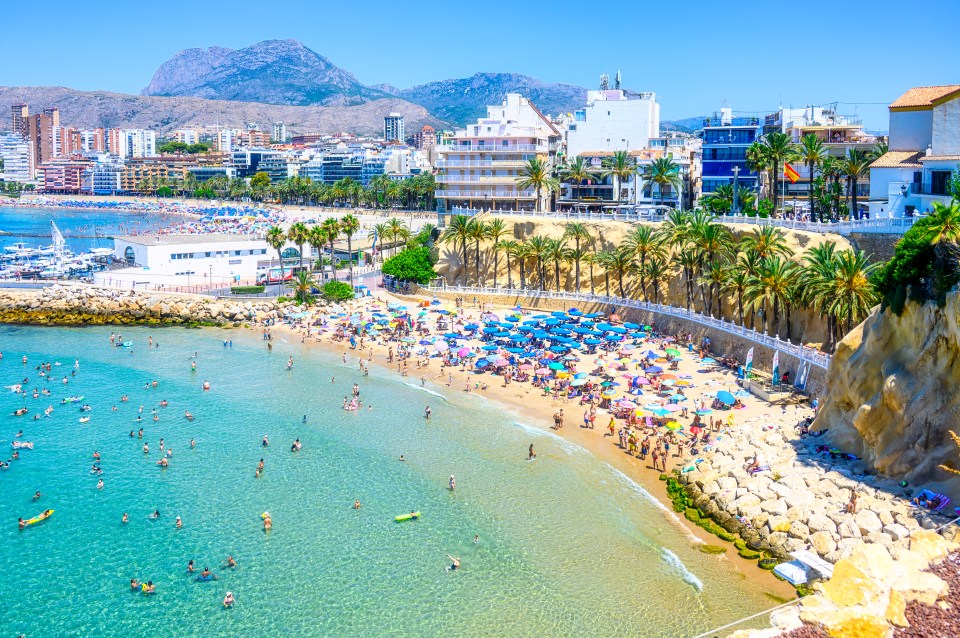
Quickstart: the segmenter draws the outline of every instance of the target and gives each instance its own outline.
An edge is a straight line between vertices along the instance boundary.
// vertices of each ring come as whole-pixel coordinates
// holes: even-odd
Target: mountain
[[[486,115],[486,106],[500,103],[506,93],[520,93],[531,100],[543,113],[555,115],[573,111],[583,107],[586,97],[586,89],[578,86],[546,83],[528,76],[511,73],[478,73],[468,78],[446,80],[429,83],[398,91],[396,95],[406,100],[423,106],[440,119],[463,125]]]
[[[500,103],[507,92],[519,92],[532,100],[545,114],[556,114],[582,107],[587,89],[571,85],[545,83],[532,77],[509,73],[478,73],[468,78],[438,81],[401,90],[388,84],[363,85],[351,74],[295,40],[269,40],[236,50],[219,47],[187,49],[179,52],[157,69],[150,83],[140,94],[147,96],[191,96],[211,99],[293,105],[352,105],[388,97],[399,98],[425,107],[439,119],[461,125],[486,114],[485,105]]]
[[[691,133],[703,129],[703,122],[708,116],[698,116],[668,121],[661,122],[661,129],[665,131],[677,131]]]
[[[158,68],[149,84],[140,94],[147,96],[189,96],[223,100],[306,106],[311,105],[354,105],[389,96],[385,92],[360,84],[354,76],[295,40],[267,40],[238,50],[217,47],[182,50]]]
[[[162,135],[176,128],[221,124],[237,128],[248,122],[259,123],[262,130],[270,130],[271,122],[284,121],[289,134],[348,132],[360,134],[383,133],[383,116],[393,111],[402,113],[409,126],[418,128],[424,124],[443,125],[422,107],[393,97],[384,98],[352,106],[294,106],[184,97],[139,96],[98,91],[79,91],[62,87],[0,87],[0,112],[9,114],[11,104],[27,103],[36,111],[48,106],[59,106],[64,124],[80,128],[116,127],[153,129]]]

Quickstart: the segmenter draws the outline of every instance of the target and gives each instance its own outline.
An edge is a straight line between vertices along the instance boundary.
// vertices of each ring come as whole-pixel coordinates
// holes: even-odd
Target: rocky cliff
[[[839,343],[828,374],[828,392],[814,427],[829,430],[827,437],[831,444],[861,457],[879,472],[916,483],[933,484],[956,498],[960,497],[960,479],[937,467],[941,464],[960,469],[960,453],[947,431],[960,432],[960,335],[960,295],[954,293],[948,297],[946,305],[908,303],[900,316],[877,309]]]

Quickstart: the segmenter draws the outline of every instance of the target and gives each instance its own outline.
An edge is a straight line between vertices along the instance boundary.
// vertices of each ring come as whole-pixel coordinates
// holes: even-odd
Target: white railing
[[[540,152],[544,153],[548,152],[548,145],[523,144],[507,145],[470,145],[452,144],[450,145],[443,145],[438,148],[441,153],[474,152],[486,152],[490,153],[507,152]]]
[[[540,299],[559,299],[578,302],[612,305],[660,314],[684,319],[737,336],[757,344],[769,347],[824,369],[828,368],[830,361],[830,355],[801,344],[796,344],[736,324],[722,318],[717,318],[681,308],[631,299],[595,294],[503,288],[440,285],[424,287],[433,292],[449,292],[474,295],[521,296]]]
[[[917,218],[913,217],[895,218],[877,218],[830,222],[802,221],[791,219],[749,217],[737,215],[717,216],[718,221],[723,223],[773,227],[819,233],[833,233],[846,236],[853,232],[902,234],[911,227]],[[492,210],[488,212],[501,216],[539,217],[569,220],[620,221],[624,222],[647,221],[656,222],[663,221],[665,215],[645,212],[640,205],[637,213],[590,213],[579,211],[552,211]],[[484,211],[473,209],[464,209],[453,207],[452,214],[474,215]]]

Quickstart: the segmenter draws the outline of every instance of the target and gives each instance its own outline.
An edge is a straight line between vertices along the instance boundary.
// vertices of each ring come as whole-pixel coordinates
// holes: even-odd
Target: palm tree
[[[699,280],[701,286],[706,285],[711,292],[706,301],[706,313],[712,317],[713,315],[713,299],[717,298],[717,314],[722,318],[723,314],[722,303],[722,298],[720,295],[720,291],[727,281],[728,271],[722,262],[718,260],[712,260],[704,270]]]
[[[316,280],[310,272],[306,271],[300,271],[296,273],[293,281],[295,293],[295,297],[299,303],[307,303],[310,301],[313,289],[316,287]]]
[[[747,300],[755,307],[760,305],[763,315],[763,331],[767,332],[769,315],[766,311],[768,303],[772,304],[774,328],[779,335],[780,308],[782,304],[786,308],[788,315],[788,333],[790,328],[789,323],[789,305],[790,291],[795,275],[796,265],[792,262],[784,259],[778,255],[768,257],[762,261],[759,272],[748,279],[745,292]]]
[[[322,252],[327,240],[327,235],[325,229],[321,226],[314,226],[310,228],[307,241],[316,252],[318,256],[317,263],[318,269],[322,271],[323,270],[322,259]]]
[[[373,229],[379,249],[379,252],[385,257],[385,250],[384,245],[389,238],[391,233],[391,229],[387,223],[379,223],[374,225]]]
[[[481,276],[480,255],[480,244],[486,237],[486,225],[482,220],[475,218],[471,218],[469,225],[469,238],[475,242],[475,257],[476,281],[478,286],[482,286]]]
[[[770,164],[767,154],[767,147],[759,141],[755,141],[748,148],[745,153],[745,161],[748,168],[757,173],[758,196],[762,197],[764,189],[764,181],[763,177],[764,173],[768,171]]]
[[[521,290],[526,289],[526,282],[525,278],[526,270],[526,261],[532,256],[533,252],[531,248],[526,242],[518,241],[516,246],[513,251],[514,256],[517,261],[519,266],[520,286]]]
[[[596,253],[583,251],[584,253],[580,258],[581,261],[587,263],[589,270],[590,292],[591,296],[595,294],[594,275],[594,266],[596,262]]]
[[[571,255],[574,259],[575,267],[575,283],[576,291],[579,292],[580,288],[580,264],[583,258],[585,252],[581,250],[581,241],[592,240],[592,237],[586,225],[581,222],[568,222],[565,227],[563,238],[574,240],[574,249]],[[582,158],[577,157],[578,161]]]
[[[564,166],[561,173],[563,180],[571,184],[573,188],[577,206],[580,202],[580,190],[583,182],[591,180],[596,178],[595,174],[590,170],[589,166],[583,158],[578,156],[574,161]]]
[[[339,225],[340,229],[347,239],[348,248],[349,274],[349,280],[352,289],[354,285],[353,272],[353,267],[354,261],[352,249],[352,236],[360,229],[360,222],[353,214],[346,214],[340,221]]]
[[[650,258],[646,265],[642,270],[643,277],[648,278],[653,289],[653,303],[660,303],[660,284],[667,281],[671,276],[668,262],[666,258],[665,254],[654,254]]]
[[[860,177],[868,173],[869,167],[871,162],[863,151],[859,149],[848,149],[846,156],[841,162],[842,171],[847,180],[850,200],[850,219],[859,219],[859,213],[857,207],[857,182]]]
[[[651,184],[651,191],[656,184],[661,206],[663,205],[664,195],[664,188],[668,186],[678,193],[678,206],[682,208],[679,198],[682,187],[682,179],[680,175],[680,167],[668,157],[654,159],[651,164],[649,164],[643,167],[643,171],[641,176],[645,184]]]
[[[298,246],[299,252],[299,265],[302,269],[303,257],[303,246],[307,243],[309,236],[309,230],[305,223],[299,221],[292,223],[287,232],[287,236],[288,240]]]
[[[467,249],[467,242],[470,237],[470,217],[463,215],[452,215],[447,226],[439,240],[443,244],[452,244],[456,252],[458,242],[460,243],[462,260],[464,271],[464,283],[466,283],[468,276]]]
[[[607,161],[604,169],[601,174],[605,177],[612,177],[613,181],[615,200],[619,206],[621,199],[621,185],[623,181],[627,180],[636,173],[636,165],[630,157],[628,151],[621,150],[615,152]]]
[[[507,228],[506,222],[500,218],[495,218],[487,223],[485,229],[485,238],[491,241],[494,259],[493,276],[493,286],[497,288],[497,278],[499,263],[499,252],[502,248],[502,239],[512,234]],[[509,273],[509,262],[507,268]]]
[[[686,310],[691,310],[693,295],[694,273],[699,265],[701,260],[699,249],[692,247],[674,254],[672,260],[675,265],[681,268],[683,274],[686,294]]]
[[[544,256],[545,259],[553,261],[555,266],[555,281],[556,289],[559,293],[560,287],[560,262],[566,260],[569,254],[569,250],[566,245],[566,239],[562,238],[558,239],[549,239]]]
[[[521,170],[517,182],[517,187],[522,190],[534,188],[536,192],[535,210],[539,212],[540,208],[542,191],[545,189],[549,192],[554,192],[559,190],[559,180],[552,176],[550,167],[548,162],[538,157],[533,157],[528,160]]]
[[[551,240],[543,236],[537,235],[530,238],[527,243],[530,250],[530,256],[535,257],[537,262],[537,271],[539,276],[540,290],[545,290],[545,284],[544,280],[545,276],[543,263],[549,250]]]
[[[789,256],[790,250],[786,242],[786,235],[780,228],[772,226],[755,227],[751,234],[746,235],[741,238],[740,247],[742,251],[754,251],[761,260],[774,255]]]
[[[923,239],[933,245],[934,255],[934,263],[933,274],[928,284],[929,290],[936,293],[939,299],[942,289],[952,287],[956,277],[958,258],[958,242],[960,242],[960,202],[954,200],[948,205],[937,202],[933,202],[933,211],[926,220],[922,235]]]
[[[868,158],[872,164],[873,163],[888,152],[889,148],[887,142],[877,142],[868,152]]]
[[[744,294],[750,274],[744,269],[736,265],[732,264],[727,266],[725,276],[721,288],[722,293],[735,295],[737,303],[737,309],[739,325],[744,326]]]
[[[834,301],[832,305],[838,312],[846,312],[846,329],[848,333],[853,327],[854,321],[862,319],[879,300],[879,294],[869,280],[870,276],[881,264],[877,262],[871,264],[863,251],[844,250],[837,253],[836,258],[837,267],[831,291]]]
[[[287,235],[280,226],[272,226],[267,233],[266,238],[267,244],[277,251],[280,265],[280,277],[278,283],[278,296],[282,295],[283,283],[285,274],[284,271],[283,257],[282,252],[287,240]]]
[[[397,255],[397,244],[398,240],[409,238],[410,232],[402,220],[396,218],[392,218],[386,222],[389,230],[389,236],[393,244],[393,255]],[[390,184],[396,184],[396,182],[391,181]]]
[[[801,138],[798,150],[800,155],[799,159],[807,165],[809,173],[809,189],[808,193],[811,209],[811,219],[817,218],[816,213],[816,204],[814,200],[813,191],[816,169],[827,155],[827,150],[820,138],[815,133],[808,133]]]
[[[341,232],[340,222],[335,218],[330,217],[324,220],[320,227],[324,230],[329,247],[330,253],[331,266],[335,268],[334,261],[334,244],[339,237]]]
[[[662,254],[661,239],[651,226],[639,225],[630,232],[624,240],[624,244],[630,249],[633,258],[638,260],[641,285],[641,297],[646,298],[646,263],[649,257]]]
[[[495,250],[503,251],[506,257],[506,268],[508,280],[508,288],[513,289],[512,280],[511,257],[516,254],[516,250],[519,244],[516,240],[501,240],[496,245]],[[496,288],[496,267],[495,270],[495,278],[494,285]]]
[[[621,299],[626,297],[623,284],[623,275],[630,270],[633,263],[631,249],[626,246],[622,245],[610,253],[610,257],[608,263],[608,268],[618,277],[618,285]]]
[[[765,147],[764,154],[770,167],[772,178],[772,192],[773,214],[776,215],[778,208],[780,172],[785,163],[795,160],[799,155],[788,134],[777,131],[765,134],[760,143]]]
[[[609,277],[613,255],[612,251],[606,250],[595,253],[594,262],[603,269],[605,281],[605,296],[610,297],[610,290]]]

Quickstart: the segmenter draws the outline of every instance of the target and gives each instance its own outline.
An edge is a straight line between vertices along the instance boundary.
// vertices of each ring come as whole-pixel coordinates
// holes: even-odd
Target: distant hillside
[[[439,119],[462,125],[486,115],[486,106],[500,103],[506,93],[520,93],[531,100],[544,114],[555,115],[572,111],[584,107],[587,89],[573,85],[545,83],[528,76],[511,73],[478,73],[468,78],[438,81],[398,91],[397,96],[425,107]]]
[[[294,105],[353,105],[389,96],[386,92],[361,85],[355,77],[295,40],[268,40],[237,50],[214,47],[207,49],[189,49],[181,51],[157,69],[150,84],[140,93],[144,95],[191,96],[224,100]]]
[[[675,120],[665,121],[661,122],[661,129],[665,131],[677,131],[691,133],[702,129],[703,120],[708,116],[696,116]]]
[[[417,128],[427,123],[438,127],[442,124],[422,107],[391,97],[352,106],[292,106],[186,97],[138,96],[97,91],[87,92],[61,87],[0,87],[0,113],[9,113],[11,104],[26,102],[36,111],[48,106],[59,106],[63,124],[84,128],[103,127],[144,128],[167,132],[179,127],[216,125],[239,127],[247,122],[255,122],[268,131],[272,122],[280,120],[286,124],[288,133],[349,132],[360,134],[383,133],[383,115],[392,112],[403,112],[408,126]],[[9,120],[2,120],[0,126],[9,127]]]

